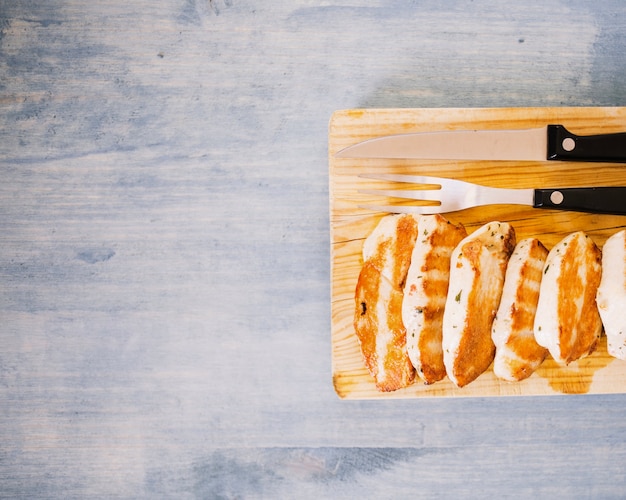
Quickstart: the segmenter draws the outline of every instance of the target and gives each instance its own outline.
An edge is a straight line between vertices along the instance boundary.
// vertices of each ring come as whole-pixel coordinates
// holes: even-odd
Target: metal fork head
[[[415,200],[419,204],[403,205],[359,205],[359,207],[376,211],[396,213],[431,214],[449,212],[461,210],[469,206],[466,200],[466,195],[473,185],[459,180],[428,176],[385,174],[360,174],[359,177],[368,179],[408,183],[421,189],[360,189],[359,193],[404,199]]]

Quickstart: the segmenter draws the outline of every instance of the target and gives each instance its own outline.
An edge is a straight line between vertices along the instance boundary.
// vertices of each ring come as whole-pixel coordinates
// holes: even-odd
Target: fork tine
[[[432,201],[441,201],[441,190],[414,190],[370,189],[359,190],[359,193],[381,196],[391,197],[415,200]]]
[[[359,174],[358,177],[367,179],[378,180],[383,180],[395,182],[412,183],[412,184],[438,186],[442,188],[442,183],[450,180],[437,177],[429,176],[410,175],[402,174]]]
[[[427,215],[435,214],[444,212],[441,205],[421,205],[423,206],[415,205],[359,205],[359,208],[370,210],[377,212],[400,213],[408,214]]]

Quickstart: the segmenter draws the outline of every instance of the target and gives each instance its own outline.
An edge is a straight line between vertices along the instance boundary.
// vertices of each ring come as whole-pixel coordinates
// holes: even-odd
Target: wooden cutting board
[[[465,129],[508,129],[540,127],[552,123],[565,125],[572,133],[587,134],[626,131],[626,108],[569,107],[559,108],[423,109],[358,109],[338,111],[333,114],[329,127],[329,166],[331,261],[332,361],[334,387],[341,399],[538,395],[626,392],[626,362],[612,358],[607,354],[605,337],[592,355],[566,367],[558,365],[549,357],[531,377],[522,382],[510,383],[498,380],[490,369],[466,387],[458,389],[448,379],[428,386],[419,381],[408,388],[389,393],[378,392],[364,365],[353,326],[355,287],[362,263],[361,250],[363,242],[383,215],[359,208],[362,203],[380,203],[383,199],[358,193],[359,189],[386,186],[381,182],[374,183],[358,177],[359,173],[415,173],[455,178],[498,187],[570,187],[590,185],[626,185],[626,164],[558,162],[460,161],[442,161],[333,158],[337,150],[367,139],[388,134]],[[626,216],[601,215],[542,210],[510,205],[476,208],[445,214],[453,223],[464,223],[469,233],[488,222],[496,220],[509,222],[514,226],[518,241],[527,237],[537,237],[549,249],[568,234],[582,229],[601,247],[610,235],[626,226]]]

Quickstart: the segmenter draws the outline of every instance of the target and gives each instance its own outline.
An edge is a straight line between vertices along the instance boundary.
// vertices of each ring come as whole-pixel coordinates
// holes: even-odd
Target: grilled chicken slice
[[[607,350],[610,355],[626,361],[626,230],[622,230],[607,239],[602,249],[602,275],[596,298],[600,316],[602,320],[607,340]]]
[[[493,368],[494,373],[498,378],[508,381],[519,381],[528,377],[538,368],[545,358],[548,350],[536,343],[533,328],[544,264],[549,252],[538,239],[529,238],[521,241],[517,244],[508,262],[500,304],[492,328],[492,339],[496,347],[496,351]]]
[[[441,215],[422,215],[418,220],[419,233],[412,253],[411,262],[407,275],[402,306],[402,320],[406,329],[407,345],[409,357],[419,376],[427,385],[443,379],[446,374],[443,358],[442,341],[442,328],[444,308],[448,289],[450,268],[450,257],[453,250],[462,239],[468,235],[463,225],[454,225]]]
[[[534,325],[534,333],[537,343],[548,349],[552,357],[560,364],[568,364],[590,354],[595,349],[602,330],[602,323],[596,303],[596,295],[601,277],[601,252],[589,236],[581,231],[569,235],[554,246],[550,252],[545,263]]]
[[[494,359],[495,347],[491,337],[491,330],[494,317],[498,308],[504,281],[507,263],[515,245],[515,231],[508,223],[492,222],[483,226],[460,242],[451,255],[450,281],[443,319],[443,340],[444,362],[448,377],[457,387],[462,387],[470,383],[486,370]]]
[[[364,264],[359,276],[355,293],[355,306],[354,325],[366,366],[380,391],[393,391],[410,385],[415,380],[415,370],[409,359],[406,347],[406,331],[403,325],[401,312],[403,295],[403,289],[418,228],[416,218],[409,214],[403,215],[390,215],[383,218],[364,244],[363,250]]]

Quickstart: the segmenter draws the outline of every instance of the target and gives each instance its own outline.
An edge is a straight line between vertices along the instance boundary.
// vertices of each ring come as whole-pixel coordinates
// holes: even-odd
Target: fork
[[[419,205],[360,205],[360,207],[382,212],[401,213],[428,214],[451,212],[473,207],[498,204],[510,204],[527,205],[536,208],[568,210],[582,212],[600,213],[626,215],[626,187],[609,186],[605,187],[547,188],[510,189],[484,186],[455,179],[428,176],[393,174],[360,174],[362,178],[413,184],[419,185],[422,189],[361,189],[360,193],[427,202],[439,202]]]

